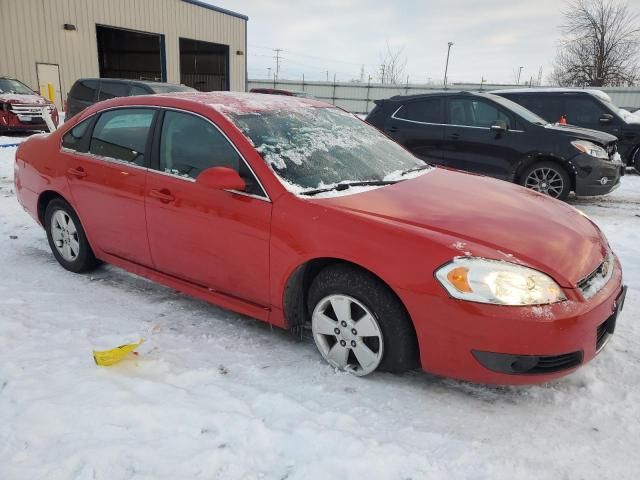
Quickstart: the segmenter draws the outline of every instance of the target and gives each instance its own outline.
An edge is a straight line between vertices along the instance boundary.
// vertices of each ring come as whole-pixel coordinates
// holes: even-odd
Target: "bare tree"
[[[407,62],[407,60],[403,52],[405,48],[392,49],[387,41],[386,50],[380,54],[380,69],[378,73],[378,80],[383,84],[387,84],[396,85],[402,83]]]
[[[617,0],[570,0],[564,15],[565,22],[561,27],[563,38],[558,50],[551,81],[563,86],[613,86],[632,85],[640,79],[640,70],[638,66],[640,55],[640,19],[637,13],[632,12],[627,4]]]

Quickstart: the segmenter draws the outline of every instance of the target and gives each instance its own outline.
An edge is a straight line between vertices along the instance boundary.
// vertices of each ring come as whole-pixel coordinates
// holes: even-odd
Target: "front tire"
[[[81,273],[95,268],[99,264],[87,240],[85,232],[77,215],[71,206],[64,199],[57,198],[48,203],[45,211],[44,220],[48,241],[53,254],[62,267],[74,273]]]
[[[314,340],[323,358],[332,366],[359,376],[367,375],[377,370],[398,373],[414,368],[418,366],[418,348],[416,336],[410,319],[403,305],[388,287],[371,274],[349,265],[338,265],[328,267],[321,271],[311,285],[308,300]]]
[[[571,184],[569,175],[565,169],[556,163],[547,161],[535,163],[528,167],[523,173],[521,177],[521,185],[533,190],[550,196],[560,200],[566,200],[571,190]]]
[[[633,155],[632,160],[629,165],[631,165],[635,168],[636,172],[640,174],[640,146],[638,147],[637,147]]]

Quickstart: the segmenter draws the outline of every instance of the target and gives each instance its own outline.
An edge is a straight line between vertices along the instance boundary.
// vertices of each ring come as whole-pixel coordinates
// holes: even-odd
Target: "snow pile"
[[[609,196],[572,202],[602,227],[623,264],[629,289],[626,305],[610,343],[594,361],[570,376],[547,385],[518,388],[494,388],[441,379],[417,372],[402,375],[376,374],[367,379],[334,372],[319,356],[310,337],[301,342],[277,329],[187,297],[107,265],[87,276],[65,272],[52,258],[44,233],[18,205],[13,192],[13,148],[0,149],[0,238],[2,242],[0,289],[0,479],[95,480],[144,479],[304,480],[349,479],[562,479],[635,479],[640,469],[640,423],[638,412],[640,397],[640,261],[637,254],[640,241],[640,175],[625,175],[621,187]],[[90,352],[142,338],[146,340],[139,357],[131,357],[112,368],[95,366]]]
[[[621,108],[618,111],[619,114],[625,122],[630,123],[640,123],[640,110],[633,113]]]

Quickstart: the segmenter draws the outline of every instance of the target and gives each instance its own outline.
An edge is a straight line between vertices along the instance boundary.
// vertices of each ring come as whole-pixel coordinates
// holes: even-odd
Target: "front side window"
[[[379,181],[393,178],[405,171],[425,167],[425,163],[372,127],[352,115],[335,108],[308,107],[304,106],[251,112],[240,112],[230,111],[225,113],[246,136],[289,191],[296,193],[322,188],[344,182]]]
[[[131,88],[129,95],[134,96],[147,95],[151,93],[142,87],[135,85],[134,84]]]
[[[155,111],[151,109],[132,108],[128,109],[111,110],[101,114],[94,128],[90,144],[89,152],[93,154],[143,166],[147,139]]]
[[[403,105],[396,114],[396,118],[418,122],[425,123],[442,123],[441,118],[441,99],[430,99],[428,100],[415,101]]]
[[[81,143],[87,129],[92,119],[87,119],[74,127],[67,133],[64,135],[62,143],[63,148],[65,148],[76,151],[80,150],[82,146]]]
[[[581,125],[598,125],[601,114],[609,113],[593,99],[585,95],[579,96],[565,96],[565,113],[568,123],[580,126]]]
[[[449,100],[449,124],[453,125],[488,128],[497,121],[504,121],[509,129],[511,126],[511,121],[509,117],[496,107],[484,101],[468,98],[462,99],[453,99]]]
[[[195,179],[204,170],[214,167],[227,167],[236,170],[244,180],[246,184],[245,192],[261,196],[266,196],[255,178],[236,150],[219,130],[209,121],[191,114],[173,111],[166,111],[162,125],[159,154],[160,154],[160,170],[174,175]]]

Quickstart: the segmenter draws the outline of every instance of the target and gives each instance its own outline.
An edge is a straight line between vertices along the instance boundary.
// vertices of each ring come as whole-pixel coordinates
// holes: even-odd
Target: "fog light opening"
[[[609,181],[610,180],[606,177],[602,177],[600,180],[601,185],[606,185]]]
[[[534,368],[538,363],[540,357],[534,356],[523,356],[511,363],[511,369],[516,373],[525,373]]]

